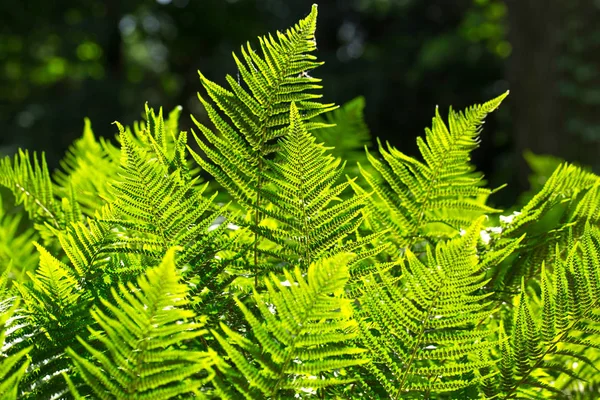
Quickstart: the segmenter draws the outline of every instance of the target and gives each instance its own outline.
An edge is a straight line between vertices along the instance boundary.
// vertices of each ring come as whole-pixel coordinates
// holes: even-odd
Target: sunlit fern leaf
[[[14,157],[14,161],[9,157],[3,158],[0,162],[0,184],[10,189],[14,195],[18,204],[22,204],[32,220],[47,222],[53,227],[58,228],[61,226],[60,206],[54,194],[54,189],[50,176],[44,154],[39,157],[35,152],[30,159],[29,152],[20,150]]]
[[[203,189],[198,190],[194,187],[195,181],[185,181],[178,170],[171,173],[166,165],[156,162],[156,152],[136,145],[122,127],[118,125],[121,132],[120,139],[122,146],[122,166],[118,180],[112,183],[115,201],[111,203],[112,217],[102,218],[101,221],[122,228],[122,233],[118,234],[111,246],[111,251],[134,252],[151,257],[158,261],[167,249],[173,246],[181,246],[182,250],[177,256],[178,267],[188,263],[197,268],[214,260],[214,254],[221,249],[219,245],[222,231],[227,230],[227,224],[222,224],[211,230],[209,228],[217,218],[225,213],[224,209],[212,210],[212,198],[206,198],[202,196]]]
[[[278,221],[277,227],[259,226],[251,228],[261,236],[278,244],[280,258],[292,265],[298,265],[304,270],[313,262],[326,255],[345,251],[344,241],[362,222],[361,212],[364,201],[363,196],[356,196],[342,201],[338,196],[348,187],[349,183],[336,183],[345,168],[340,159],[336,159],[327,153],[327,148],[321,144],[317,144],[314,137],[308,133],[300,117],[297,107],[292,103],[290,111],[290,121],[289,132],[279,143],[281,149],[276,160],[266,160],[268,168],[264,178],[265,185],[260,194],[265,200],[265,207],[259,209],[264,215]]]
[[[90,216],[113,198],[108,189],[107,184],[111,177],[115,175],[119,166],[120,150],[109,141],[101,137],[97,139],[93,132],[90,120],[86,118],[84,125],[83,135],[73,143],[60,163],[60,168],[53,173],[53,178],[59,187],[57,192],[65,196],[71,186],[77,193],[77,198],[85,215]]]
[[[328,386],[343,384],[353,380],[324,374],[365,363],[364,350],[356,347],[352,341],[357,335],[357,325],[352,316],[352,305],[349,299],[344,298],[344,287],[349,277],[347,263],[353,256],[349,254],[342,254],[311,264],[305,277],[298,267],[292,273],[285,271],[285,282],[273,275],[265,279],[266,293],[261,295],[255,291],[253,295],[254,304],[259,311],[258,315],[239,300],[236,300],[249,326],[248,332],[236,332],[221,323],[222,332],[212,331],[229,358],[233,367],[221,368],[226,380],[216,379],[215,383],[223,398],[237,399],[243,396],[250,399],[277,398],[292,398],[304,388],[317,390]]]
[[[19,213],[11,214],[7,213],[3,206],[2,198],[0,196],[0,274],[3,274],[11,264],[10,272],[11,278],[20,281],[26,280],[25,272],[33,270],[38,265],[38,255],[32,243],[36,238],[35,232],[29,227],[22,229],[22,220],[23,214]]]
[[[474,168],[470,163],[470,153],[479,145],[479,135],[484,118],[499,106],[508,92],[481,105],[472,106],[463,112],[455,112],[450,108],[447,127],[437,109],[431,129],[426,129],[425,139],[418,137],[417,143],[424,162],[419,161],[405,154],[388,144],[387,150],[379,143],[379,149],[383,160],[379,159],[367,152],[368,159],[381,178],[361,167],[362,175],[376,194],[370,202],[371,221],[375,231],[382,227],[390,229],[390,240],[394,241],[400,248],[408,247],[424,239],[433,241],[457,235],[461,228],[468,226],[480,215],[498,211],[485,205],[485,201],[492,191],[481,186],[482,175],[474,172]],[[358,192],[363,193],[363,189],[357,188]]]
[[[498,398],[506,399],[531,397],[533,393],[542,397],[556,396],[567,399],[567,393],[578,387],[586,370],[596,376],[600,373],[600,278],[600,233],[597,228],[587,225],[583,236],[568,253],[564,260],[558,251],[551,270],[542,265],[541,296],[527,290],[524,284],[514,314],[514,326],[509,348],[502,351],[502,378]]]
[[[557,245],[561,248],[567,248],[569,238],[576,239],[582,237],[586,223],[597,224],[600,220],[600,177],[579,167],[565,163],[560,165],[549,178],[541,189],[525,206],[509,215],[500,217],[501,234],[493,238],[488,249],[492,251],[512,245],[513,241],[524,234],[528,235],[517,252],[518,258],[496,267],[491,275],[493,287],[500,290],[506,290],[518,288],[522,276],[528,278],[539,275],[539,268],[543,261],[552,257]]]
[[[88,322],[88,308],[90,301],[88,293],[82,291],[70,268],[52,256],[46,249],[36,243],[40,256],[40,264],[34,275],[30,273],[30,282],[14,282],[21,299],[21,313],[27,322],[26,335],[21,335],[26,339],[24,344],[33,346],[30,356],[32,364],[22,385],[22,398],[46,398],[57,395],[67,389],[59,373],[70,369],[68,358],[64,354],[65,347],[75,342],[74,337],[78,332],[82,332]],[[14,346],[17,351],[22,346]]]
[[[313,117],[333,109],[334,105],[315,102],[321,95],[308,92],[321,88],[319,79],[309,77],[308,72],[322,64],[311,54],[316,48],[315,35],[317,8],[315,4],[310,14],[284,33],[277,32],[276,37],[270,35],[259,38],[262,57],[248,45],[241,47],[241,59],[234,55],[241,81],[227,75],[230,91],[220,86],[201,75],[201,81],[214,105],[199,96],[218,134],[196,121],[208,144],[196,137],[197,143],[211,162],[192,151],[192,154],[201,167],[208,172],[242,204],[248,205],[257,204],[255,188],[260,188],[264,157],[278,149],[273,140],[285,134],[289,123],[289,108],[291,103],[295,102],[309,131],[325,124],[308,121]],[[215,107],[221,110],[225,117],[220,114]]]
[[[432,393],[454,392],[477,384],[474,373],[482,369],[491,367],[493,362],[487,353],[495,344],[491,330],[483,323],[491,314],[489,294],[482,290],[487,282],[477,256],[477,244],[483,221],[483,216],[473,223],[463,236],[438,244],[433,251],[428,248],[426,260],[419,260],[412,251],[407,250],[402,266],[402,276],[396,279],[386,272],[365,278],[364,295],[359,299],[361,304],[360,321],[361,339],[372,353],[373,361],[367,365],[368,370],[378,381],[380,394],[395,399]]]
[[[203,335],[202,322],[187,307],[189,303],[187,286],[181,282],[175,264],[175,249],[169,249],[159,266],[149,269],[138,281],[138,287],[131,283],[112,290],[112,300],[102,299],[103,309],[95,307],[90,313],[100,330],[89,328],[91,335],[88,339],[77,338],[85,349],[85,353],[78,352],[71,348],[67,349],[76,370],[99,399],[168,399],[185,394],[204,397],[200,390],[213,376],[212,367],[217,361],[216,352],[196,350],[191,343]]]
[[[13,318],[18,307],[18,302],[13,299],[6,299],[2,298],[0,301],[0,399],[5,400],[15,400],[18,398],[20,381],[22,380],[31,361],[26,357],[31,350],[31,346],[22,349],[16,352],[9,354],[7,349],[10,345],[7,340],[6,335],[6,331],[11,328]]]
[[[0,160],[0,185],[7,187],[11,190],[16,199],[16,204],[23,204],[25,210],[34,224],[34,228],[39,234],[45,246],[57,247],[55,230],[63,230],[71,223],[81,220],[83,216],[73,186],[66,188],[65,197],[59,198],[57,188],[53,183],[43,153],[40,158],[35,152],[31,158],[28,152],[20,150],[14,157],[14,161],[9,157]]]

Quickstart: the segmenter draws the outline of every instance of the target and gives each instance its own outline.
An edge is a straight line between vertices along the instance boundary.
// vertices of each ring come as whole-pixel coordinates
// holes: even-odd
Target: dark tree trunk
[[[598,25],[599,10],[595,0],[506,0],[509,18],[509,39],[513,47],[508,66],[507,74],[511,90],[510,103],[513,119],[513,134],[518,158],[516,172],[519,185],[524,189],[527,184],[527,170],[521,154],[527,149],[539,154],[550,154],[588,165],[599,166],[600,130],[594,127],[599,127],[600,100],[594,113],[590,107],[590,102],[582,99],[594,99],[594,93],[600,93],[597,74],[600,69],[598,48],[600,40],[595,39],[600,33]],[[577,75],[577,68],[586,70]]]

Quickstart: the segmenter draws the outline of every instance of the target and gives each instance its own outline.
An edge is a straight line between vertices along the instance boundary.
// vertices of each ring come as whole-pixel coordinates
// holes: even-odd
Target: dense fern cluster
[[[166,116],[146,106],[144,120],[127,128],[116,122],[116,141],[97,139],[86,119],[83,137],[74,143],[57,171],[50,172],[43,155],[23,152],[0,161],[0,183],[4,188],[0,218],[0,399],[43,399],[76,398],[125,399],[209,398],[242,399],[336,398],[341,399],[429,398],[446,399],[600,399],[600,176],[562,162],[547,177],[512,210],[500,211],[487,202],[494,193],[469,161],[487,114],[499,107],[506,94],[461,112],[450,110],[446,120],[437,109],[431,126],[417,142],[421,157],[409,156],[389,144],[365,151],[371,141],[362,117],[363,99],[357,99],[339,108],[320,102],[320,82],[311,72],[321,64],[314,55],[317,7],[308,16],[286,32],[259,38],[258,46],[246,45],[234,57],[240,79],[229,77],[224,88],[200,74],[206,118],[189,134],[178,130],[179,108]],[[547,165],[530,154],[531,162]]]

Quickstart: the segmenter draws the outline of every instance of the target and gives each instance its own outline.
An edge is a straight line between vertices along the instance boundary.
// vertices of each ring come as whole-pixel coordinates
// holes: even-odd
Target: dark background
[[[415,151],[414,139],[430,122],[437,104],[445,111],[451,105],[458,109],[484,101],[510,89],[512,94],[484,127],[482,148],[475,153],[475,163],[485,172],[493,187],[508,181],[510,187],[494,197],[498,203],[510,203],[527,185],[527,168],[521,155],[525,149],[553,155],[596,168],[600,165],[599,149],[600,137],[600,0],[325,0],[319,2],[318,57],[327,63],[311,74],[324,79],[325,100],[341,104],[361,94],[367,99],[366,116],[372,134],[388,141],[412,155]],[[194,94],[200,89],[197,72],[198,68],[210,79],[222,84],[226,74],[237,74],[231,53],[256,36],[287,28],[310,11],[311,2],[299,0],[58,0],[0,1],[0,154],[11,154],[19,147],[46,151],[51,165],[55,166],[69,144],[81,134],[84,116],[90,117],[96,134],[111,137],[115,134],[114,120],[127,124],[141,117],[144,102],[169,110],[177,104],[185,107],[181,126],[186,130],[190,124],[189,113],[202,116],[202,109]]]

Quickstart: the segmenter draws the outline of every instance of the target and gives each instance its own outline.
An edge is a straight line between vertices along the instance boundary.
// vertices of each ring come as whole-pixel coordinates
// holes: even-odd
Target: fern
[[[212,332],[233,362],[235,369],[226,368],[222,370],[228,382],[216,381],[223,398],[235,399],[241,396],[258,399],[267,397],[288,398],[295,392],[316,390],[331,385],[338,385],[349,380],[326,376],[326,372],[363,364],[366,360],[359,355],[365,350],[356,347],[349,341],[357,336],[357,324],[352,318],[352,308],[350,300],[342,297],[344,286],[349,276],[347,264],[352,256],[342,254],[310,265],[305,279],[298,267],[293,273],[285,272],[286,281],[282,282],[274,275],[265,280],[268,294],[262,295],[254,291],[253,300],[260,313],[259,318],[240,301],[236,300],[254,336],[254,341],[240,332],[233,331],[225,325],[220,325],[225,335],[216,331]]]
[[[211,162],[210,163],[192,150],[192,155],[201,167],[213,176],[218,183],[239,203],[253,209],[252,225],[257,227],[263,218],[259,210],[262,205],[261,196],[267,157],[279,149],[274,140],[286,134],[290,122],[289,111],[291,103],[295,102],[302,120],[307,122],[306,129],[310,130],[325,126],[322,122],[308,122],[311,118],[333,109],[334,105],[315,102],[321,95],[307,92],[320,88],[319,79],[311,77],[306,73],[322,64],[310,53],[316,49],[315,32],[316,26],[317,8],[315,4],[309,15],[283,34],[278,32],[275,38],[270,35],[259,39],[262,58],[248,45],[241,48],[241,59],[234,55],[241,79],[239,83],[230,76],[226,77],[231,90],[226,89],[200,75],[202,84],[215,105],[225,114],[225,118],[204,97],[198,96],[220,136],[195,120],[196,124],[209,144],[201,140],[194,134],[197,143]],[[256,284],[259,276],[259,237],[256,233],[253,248],[253,267]]]
[[[117,123],[116,141],[97,138],[86,119],[83,135],[69,150],[58,171],[50,171],[42,154],[20,153],[0,161],[0,183],[12,192],[17,208],[0,208],[0,398],[216,398],[279,399],[298,398],[577,399],[600,398],[600,177],[584,169],[563,162],[550,175],[550,162],[532,159],[540,172],[527,202],[501,215],[486,203],[492,192],[470,162],[470,154],[478,145],[483,118],[499,106],[506,94],[462,112],[450,111],[446,124],[437,111],[431,128],[417,142],[423,160],[419,161],[390,146],[379,143],[379,156],[369,150],[369,134],[362,115],[364,100],[356,99],[339,108],[319,102],[321,82],[310,74],[321,64],[314,55],[317,7],[290,30],[259,38],[259,51],[245,44],[234,58],[240,78],[227,77],[228,89],[200,76],[208,125],[195,121],[199,131],[192,149],[186,132],[179,132],[180,106],[167,115],[146,105],[142,120],[127,127]]]
[[[381,175],[381,179],[362,168],[364,178],[377,195],[370,203],[371,221],[375,230],[383,228],[390,229],[390,240],[394,241],[399,248],[409,247],[422,240],[435,241],[457,235],[462,228],[468,226],[480,215],[498,211],[485,205],[485,200],[493,191],[480,186],[482,175],[473,173],[473,167],[469,164],[470,152],[478,146],[479,127],[486,115],[498,107],[508,93],[500,96],[481,105],[471,107],[461,114],[450,110],[448,128],[443,121],[437,109],[431,129],[427,129],[425,139],[417,138],[417,144],[425,162],[421,162],[388,145],[387,150],[379,143],[379,149],[384,160],[379,160],[367,152],[371,165]],[[358,192],[363,193],[363,189],[357,187]]]
[[[488,353],[495,344],[492,331],[481,324],[491,315],[489,295],[484,289],[487,281],[478,259],[476,247],[483,220],[479,217],[463,236],[437,245],[435,250],[428,250],[425,262],[419,259],[409,249],[401,266],[402,275],[397,279],[385,272],[365,278],[364,295],[359,299],[361,303],[361,338],[373,354],[373,361],[367,366],[368,370],[378,381],[390,398],[401,398],[417,394],[455,392],[478,382],[474,374],[494,364]]]
[[[198,397],[200,388],[212,378],[212,366],[217,360],[214,352],[193,351],[185,348],[185,343],[204,335],[201,319],[195,322],[195,314],[185,308],[190,303],[186,298],[188,288],[181,282],[175,267],[175,249],[170,249],[159,266],[148,270],[138,281],[139,290],[133,284],[119,285],[119,291],[113,290],[113,302],[104,299],[102,303],[110,315],[97,307],[90,313],[102,331],[90,328],[91,337],[87,340],[78,337],[79,341],[86,350],[86,356],[71,349],[67,350],[77,371],[98,397],[104,399],[167,399],[178,395],[195,393]],[[100,352],[98,345],[107,350]]]
[[[501,387],[500,398],[546,398],[550,396],[568,397],[564,391],[573,387],[555,385],[561,375],[573,379],[565,380],[575,387],[573,380],[583,380],[581,373],[587,368],[594,374],[599,373],[600,351],[600,231],[588,225],[581,241],[569,250],[565,261],[558,255],[553,264],[553,272],[542,265],[541,288],[541,296],[532,294],[523,287],[516,306],[514,324],[510,345],[505,345],[502,352]]]

